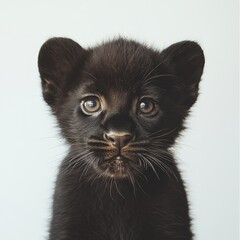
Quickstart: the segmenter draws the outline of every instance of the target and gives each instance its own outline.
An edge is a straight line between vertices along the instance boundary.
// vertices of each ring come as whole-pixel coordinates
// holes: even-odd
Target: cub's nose
[[[108,133],[104,133],[104,139],[110,142],[115,146],[120,149],[121,148],[122,148],[128,144],[132,139],[133,141],[134,136],[133,135],[128,133],[114,132],[110,132]]]

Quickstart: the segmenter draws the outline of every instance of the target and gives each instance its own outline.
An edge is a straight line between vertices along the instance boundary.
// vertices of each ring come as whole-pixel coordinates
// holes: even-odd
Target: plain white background
[[[206,63],[201,85],[201,94],[188,121],[188,127],[176,148],[176,153],[187,184],[193,219],[193,229],[196,235],[196,240],[238,240],[239,188],[238,174],[239,170],[238,155],[238,68],[239,64],[238,54],[239,32],[238,17],[238,0],[170,0],[166,1],[156,0],[82,1],[8,1],[1,0],[0,7],[0,147],[0,240],[41,240],[46,239],[51,206],[51,199],[57,167],[64,155],[66,147],[59,137],[55,121],[42,99],[37,64],[38,51],[42,43],[51,36],[62,36],[69,37],[77,41],[85,48],[115,36],[123,35],[162,49],[175,42],[187,39],[198,41],[205,51]]]

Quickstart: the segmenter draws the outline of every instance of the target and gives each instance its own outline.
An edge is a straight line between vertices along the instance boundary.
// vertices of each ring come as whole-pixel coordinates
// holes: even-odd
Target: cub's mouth
[[[103,140],[99,140],[91,138],[89,141],[89,146],[91,146],[90,150],[91,149],[98,160],[95,168],[99,174],[107,177],[124,178],[131,177],[136,174],[143,171],[143,166],[138,156],[138,154],[146,150],[141,146],[146,142],[141,141],[135,142],[131,142],[125,146],[121,148],[115,146]]]

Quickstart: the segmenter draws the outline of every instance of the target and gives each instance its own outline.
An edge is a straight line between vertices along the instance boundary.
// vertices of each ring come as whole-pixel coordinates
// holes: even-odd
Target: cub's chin
[[[115,178],[121,179],[134,177],[135,175],[141,171],[141,167],[137,165],[136,164],[136,159],[130,159],[124,156],[123,156],[117,155],[119,156],[115,156],[109,159],[105,159],[101,162],[98,164],[97,169],[100,174],[101,175],[106,177]]]

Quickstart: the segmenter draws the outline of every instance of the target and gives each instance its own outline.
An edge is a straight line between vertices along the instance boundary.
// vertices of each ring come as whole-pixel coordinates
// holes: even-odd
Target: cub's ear
[[[189,109],[195,102],[197,100],[198,94],[199,83],[202,75],[205,61],[203,51],[199,45],[195,42],[191,41],[183,41],[174,44],[162,51],[161,55],[168,68],[174,74],[179,78],[180,83],[183,87],[184,93],[183,91],[183,96],[182,103]]]
[[[65,90],[64,86],[69,82],[72,75],[76,69],[76,68],[80,68],[83,63],[86,56],[87,51],[82,48],[79,44],[70,39],[66,38],[51,38],[44,43],[41,48],[39,53],[38,60],[38,66],[42,83],[43,96],[45,101],[52,107],[56,104],[57,100],[64,94]]]

